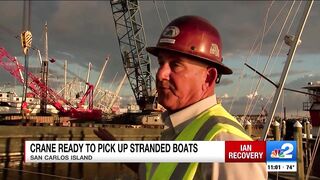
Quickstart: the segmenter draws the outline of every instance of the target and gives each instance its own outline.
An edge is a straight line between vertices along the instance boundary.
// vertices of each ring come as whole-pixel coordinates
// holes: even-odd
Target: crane
[[[151,105],[153,105],[154,97],[152,94],[152,89],[151,82],[152,84],[151,66],[150,59],[146,51],[145,52],[146,41],[144,29],[140,11],[139,5],[137,0],[110,0],[111,7],[117,35],[118,41],[120,47],[120,51],[123,63],[125,72],[127,76],[135,97],[137,103],[142,110],[146,110]]]
[[[155,94],[153,96],[151,82],[152,84],[151,64],[150,59],[145,49],[146,45],[146,41],[144,29],[138,0],[110,0],[111,7],[114,21],[124,69],[134,94],[137,104],[142,111],[141,113],[131,106],[127,107],[130,112],[119,118],[126,122],[131,121],[130,123],[136,123],[145,125],[158,126],[163,127],[163,123],[160,119],[160,113],[162,110],[158,103],[155,103]]]
[[[78,119],[82,119],[99,120],[102,118],[102,111],[99,109],[93,109],[93,85],[88,83],[88,89],[85,94],[77,105],[77,107],[75,107],[69,102],[49,87],[45,85],[43,81],[39,78],[31,73],[32,72],[27,72],[29,78],[27,82],[25,82],[20,73],[20,72],[25,70],[25,67],[21,64],[20,64],[18,60],[10,55],[4,48],[0,48],[0,66],[8,72],[21,83],[26,83],[27,87],[32,90],[34,94],[42,98],[45,98],[46,102],[54,106],[58,110],[60,115],[64,116],[68,116],[72,118]],[[89,108],[84,110],[83,105],[87,97],[89,98]],[[47,92],[45,97],[43,92]]]

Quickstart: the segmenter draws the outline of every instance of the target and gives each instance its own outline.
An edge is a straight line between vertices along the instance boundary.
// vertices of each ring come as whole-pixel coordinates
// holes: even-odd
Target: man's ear
[[[218,76],[217,70],[215,68],[211,67],[207,67],[206,76],[205,83],[203,87],[205,89],[209,87],[213,87],[215,84],[216,80]]]
[[[210,86],[215,83],[218,76],[218,74],[216,68],[211,67],[207,67],[207,74],[206,83],[210,84],[208,85]]]

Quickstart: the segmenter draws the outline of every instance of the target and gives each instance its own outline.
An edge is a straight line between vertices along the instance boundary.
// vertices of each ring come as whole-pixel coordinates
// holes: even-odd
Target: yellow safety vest
[[[202,113],[195,118],[190,124],[185,127],[181,133],[177,136],[176,141],[189,141],[194,140],[200,141],[202,140],[207,141],[211,141],[217,134],[221,132],[225,132],[233,134],[242,138],[245,140],[253,140],[246,133],[245,131],[238,121],[223,108],[221,104],[217,104]],[[146,167],[146,179],[158,180],[159,179],[192,179],[194,177],[199,163],[156,163],[152,164],[147,162]]]

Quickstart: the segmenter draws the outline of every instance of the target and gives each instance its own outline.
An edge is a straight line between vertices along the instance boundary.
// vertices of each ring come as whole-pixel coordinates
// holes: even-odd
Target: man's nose
[[[157,79],[161,81],[165,80],[169,80],[170,74],[170,70],[171,72],[169,65],[167,64],[163,64],[165,65],[161,65],[158,70],[157,73],[156,78],[157,76]]]

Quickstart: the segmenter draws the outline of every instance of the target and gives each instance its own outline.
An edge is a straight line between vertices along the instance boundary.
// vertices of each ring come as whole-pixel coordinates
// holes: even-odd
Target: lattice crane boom
[[[118,40],[122,59],[125,71],[132,89],[138,105],[143,109],[149,104],[149,105],[153,103],[154,98],[152,95],[152,88],[151,86],[152,80],[150,58],[145,50],[146,42],[145,34],[142,20],[139,5],[137,0],[111,0],[110,2],[111,6]]]

